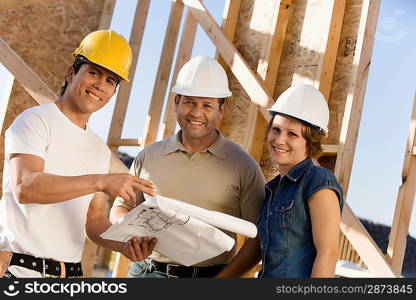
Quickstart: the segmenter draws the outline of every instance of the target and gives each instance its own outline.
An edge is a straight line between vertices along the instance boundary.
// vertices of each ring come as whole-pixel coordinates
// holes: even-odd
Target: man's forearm
[[[64,176],[61,176],[40,172],[29,175],[16,185],[17,189],[16,193],[18,196],[18,202],[24,204],[31,203],[46,204],[62,202],[68,200],[96,192],[100,190],[100,179],[103,175]]]

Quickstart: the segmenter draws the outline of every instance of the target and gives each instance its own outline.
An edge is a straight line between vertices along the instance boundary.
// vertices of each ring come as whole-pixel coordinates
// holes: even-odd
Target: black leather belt
[[[79,277],[83,275],[81,263],[72,263],[56,261],[51,259],[47,259],[37,258],[29,255],[17,253],[13,253],[11,260],[10,265],[14,265],[23,267],[39,272],[44,275],[46,274],[63,278],[70,277]]]
[[[219,265],[207,267],[189,267],[181,265],[165,263],[158,262],[154,260],[151,260],[152,265],[154,266],[155,270],[165,273],[169,278],[173,277],[174,278],[208,278],[216,276],[226,265]]]

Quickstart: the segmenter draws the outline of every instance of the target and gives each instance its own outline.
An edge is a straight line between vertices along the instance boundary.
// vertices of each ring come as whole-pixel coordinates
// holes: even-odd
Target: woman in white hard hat
[[[322,94],[311,85],[297,85],[286,90],[277,100],[270,110],[272,117],[268,125],[267,143],[271,159],[278,167],[279,175],[266,184],[266,196],[262,211],[258,221],[258,236],[240,250],[241,255],[234,260],[218,277],[238,277],[262,259],[262,269],[257,277],[333,277],[338,256],[340,217],[343,204],[342,190],[333,173],[326,169],[315,165],[312,160],[321,152],[321,140],[326,137],[329,114],[328,106]]]

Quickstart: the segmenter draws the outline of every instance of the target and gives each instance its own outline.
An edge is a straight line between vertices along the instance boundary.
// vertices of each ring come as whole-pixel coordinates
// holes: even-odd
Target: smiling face
[[[302,128],[303,124],[299,121],[290,117],[281,115],[275,115],[267,136],[267,142],[271,160],[278,165],[281,176],[283,176],[296,164],[306,159],[307,155],[306,141],[302,134]]]
[[[68,86],[64,96],[69,99],[70,98],[72,110],[77,113],[88,115],[102,108],[111,98],[114,95],[118,81],[118,78],[112,73],[101,67],[87,63],[85,63],[80,68],[76,75],[72,67],[68,69],[66,80],[68,81]]]
[[[220,107],[218,99],[216,98],[198,97],[178,95],[175,99],[175,108],[177,115],[177,121],[182,130],[182,141],[185,147],[186,142],[191,142],[195,145],[199,144],[201,145],[208,146],[216,140],[217,136],[215,128],[223,116],[224,108],[223,106]]]

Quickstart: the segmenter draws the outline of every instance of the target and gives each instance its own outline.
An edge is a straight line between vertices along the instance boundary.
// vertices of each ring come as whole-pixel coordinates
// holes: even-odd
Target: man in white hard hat
[[[77,277],[82,276],[81,258],[85,236],[85,224],[88,234],[101,233],[111,225],[106,215],[107,194],[121,197],[127,202],[134,201],[136,191],[154,194],[154,187],[151,183],[128,174],[108,174],[111,153],[107,146],[90,130],[87,123],[90,115],[104,106],[114,94],[120,80],[127,80],[132,58],[130,46],[125,38],[110,30],[100,30],[88,34],[75,51],[73,64],[68,68],[60,97],[57,102],[32,107],[19,115],[5,133],[5,159],[3,179],[3,197],[0,203],[0,277]],[[139,246],[137,239],[131,240],[125,243],[95,239],[94,241],[121,253],[133,261],[147,257],[156,241],[148,245],[146,241]]]
[[[225,138],[216,127],[224,113],[224,99],[230,95],[226,73],[216,60],[208,57],[195,57],[185,64],[180,71],[173,90],[176,94],[175,105],[178,123],[181,129],[176,135],[147,147],[138,154],[131,169],[131,173],[154,183],[160,195],[186,202],[206,209],[218,211],[253,222],[257,220],[264,196],[264,177],[256,161],[252,158],[237,145]],[[144,278],[159,277],[215,277],[235,255],[235,248],[231,251],[189,267],[183,266],[154,250],[149,259],[131,265],[128,277]],[[118,198],[111,209],[110,218],[113,222],[128,212],[131,208]],[[136,199],[143,201],[143,195],[139,194]],[[235,234],[227,233],[235,239]]]

